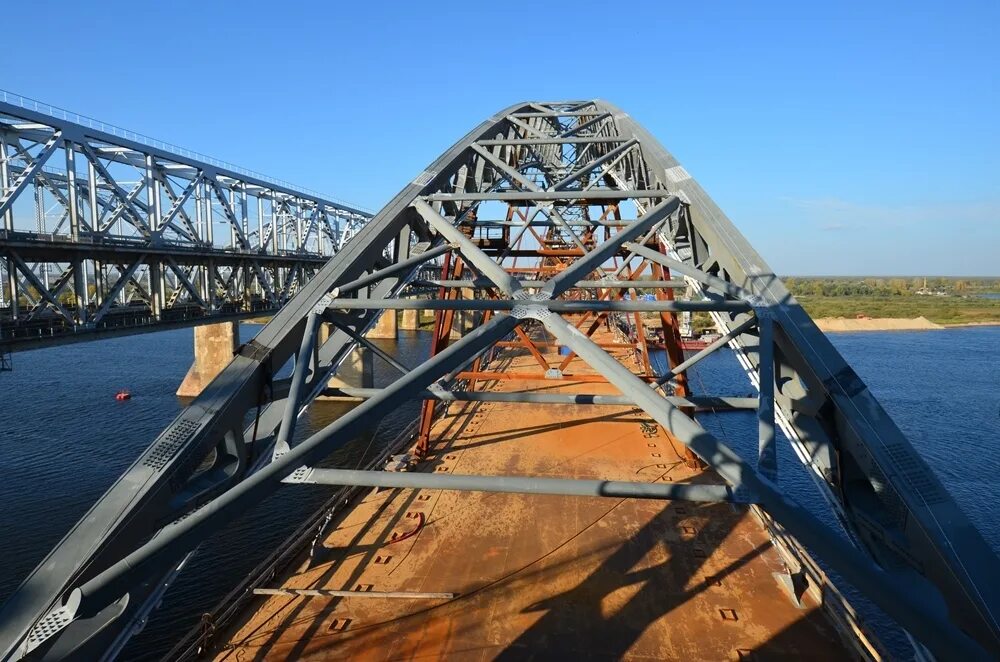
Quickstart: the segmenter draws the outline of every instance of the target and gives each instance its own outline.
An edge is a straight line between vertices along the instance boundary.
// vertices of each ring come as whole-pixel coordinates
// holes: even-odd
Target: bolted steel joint
[[[514,306],[510,314],[517,319],[531,319],[542,320],[553,314],[546,306],[537,304],[519,304]]]
[[[319,315],[322,315],[329,307],[332,302],[337,296],[339,288],[335,288],[332,292],[323,296],[312,309],[312,313]]]

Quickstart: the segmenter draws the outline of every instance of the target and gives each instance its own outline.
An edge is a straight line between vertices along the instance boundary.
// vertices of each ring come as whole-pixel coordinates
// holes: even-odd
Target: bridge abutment
[[[220,323],[194,327],[194,361],[176,393],[179,397],[195,397],[229,364],[239,344],[239,331],[237,322],[223,322]]]

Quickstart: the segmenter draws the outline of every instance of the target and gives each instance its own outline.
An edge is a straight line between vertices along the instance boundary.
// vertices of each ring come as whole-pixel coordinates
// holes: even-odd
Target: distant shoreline
[[[814,318],[817,327],[821,330],[828,333],[871,331],[903,331],[936,330],[952,328],[961,328],[985,326],[1000,326],[1000,321],[990,321],[949,324],[939,324],[932,322],[924,317],[910,318],[846,318],[842,317],[832,318]]]

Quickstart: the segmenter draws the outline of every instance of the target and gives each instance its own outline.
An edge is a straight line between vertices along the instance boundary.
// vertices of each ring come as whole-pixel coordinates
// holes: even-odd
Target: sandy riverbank
[[[911,319],[903,318],[818,318],[814,320],[818,327],[825,332],[881,331],[902,330],[926,330],[941,329],[946,327],[930,321],[923,316]]]

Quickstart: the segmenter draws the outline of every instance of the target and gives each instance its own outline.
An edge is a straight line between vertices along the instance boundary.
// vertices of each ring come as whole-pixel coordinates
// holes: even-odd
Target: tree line
[[[942,294],[956,296],[966,296],[990,292],[1000,292],[1000,278],[894,277],[890,278],[880,277],[853,278],[845,277],[787,277],[782,280],[794,296],[820,296],[831,297],[854,296],[901,296]]]

